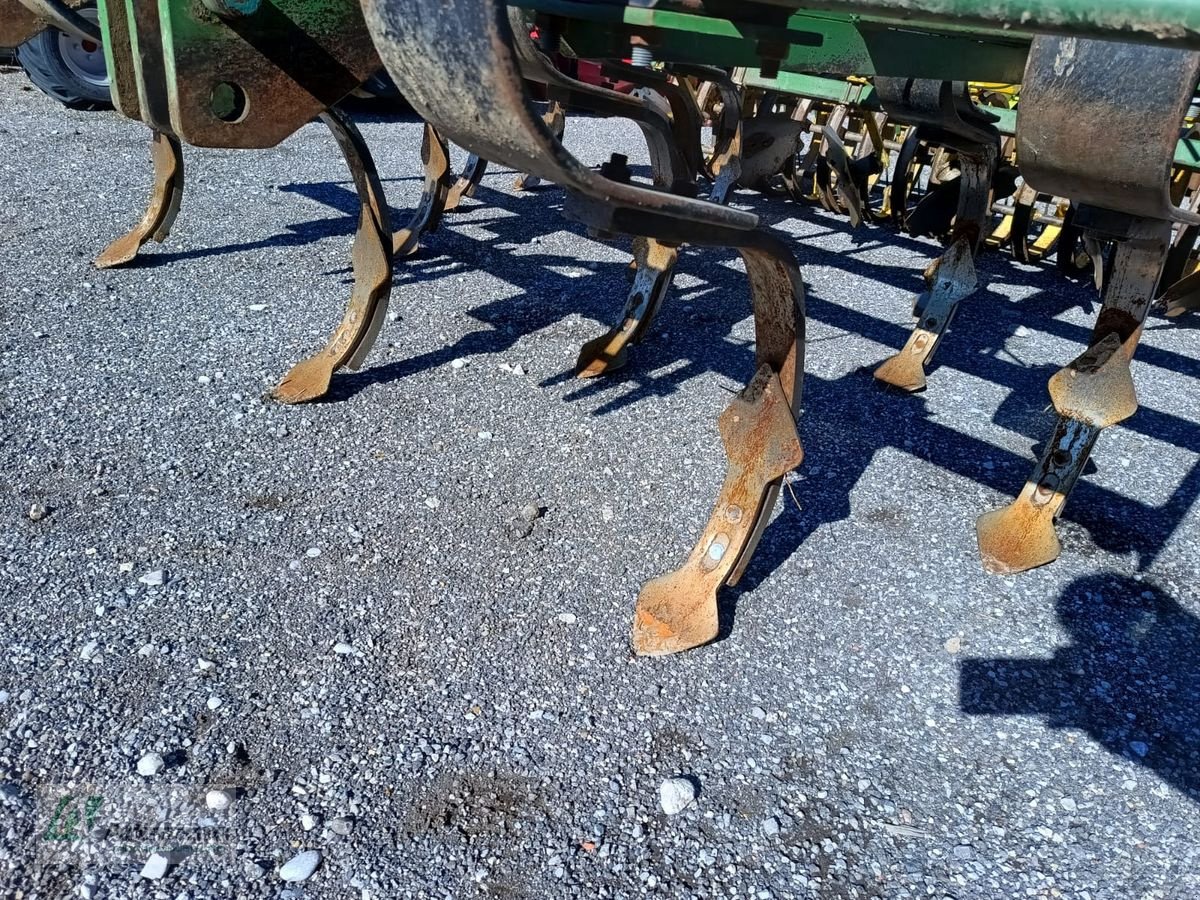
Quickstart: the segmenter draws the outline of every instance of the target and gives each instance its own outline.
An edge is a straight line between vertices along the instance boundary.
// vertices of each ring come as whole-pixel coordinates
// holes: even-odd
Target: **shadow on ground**
[[[1094,575],[1072,582],[1057,600],[1056,612],[1071,640],[1047,658],[963,659],[960,674],[960,706],[969,715],[1042,717],[1049,728],[1080,729],[1113,754],[1132,760],[1195,800],[1200,800],[1200,641],[1200,620],[1159,588],[1147,582],[1111,575]]]

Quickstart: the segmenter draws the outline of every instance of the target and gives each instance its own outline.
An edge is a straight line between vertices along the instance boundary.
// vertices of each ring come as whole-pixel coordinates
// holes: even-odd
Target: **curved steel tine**
[[[385,318],[392,282],[392,236],[388,206],[369,147],[348,115],[335,105],[319,116],[334,136],[353,177],[361,208],[352,250],[353,280],[352,294],[342,321],[323,350],[295,365],[272,392],[274,399],[290,404],[316,400],[327,393],[333,374],[342,367],[358,368],[371,348]]]
[[[632,83],[644,89],[655,92],[666,101],[670,111],[669,123],[674,139],[674,143],[681,153],[681,158],[686,168],[677,170],[677,174],[694,181],[702,171],[704,163],[701,142],[703,115],[690,88],[671,80],[666,74],[652,69],[606,60],[602,70],[607,74]]]
[[[450,174],[449,154],[446,142],[432,125],[425,123],[423,133],[421,154],[425,178],[421,199],[405,227],[395,232],[392,252],[395,257],[405,257],[417,252],[421,236],[432,232],[438,228],[452,184]]]
[[[112,268],[127,264],[135,258],[143,245],[151,240],[161,243],[168,237],[182,202],[184,186],[184,168],[181,144],[175,136],[154,130],[151,141],[151,157],[154,174],[154,183],[146,211],[137,225],[127,233],[112,241],[95,259],[94,265],[99,268]]]
[[[548,60],[532,41],[517,36],[515,46],[525,76],[531,80],[545,83],[554,97],[569,106],[632,119],[641,129],[647,141],[654,184],[678,191],[694,192],[694,173],[687,165],[669,118],[648,98],[637,95],[626,95],[574,81],[549,64]],[[632,283],[620,322],[601,336],[586,343],[577,358],[576,373],[579,377],[595,377],[624,367],[627,359],[627,346],[644,336],[669,289],[677,255],[677,245],[669,247],[652,240],[634,243],[635,256],[626,271]],[[617,71],[657,92],[667,80],[661,74],[638,68],[620,67]],[[561,147],[561,132],[555,132],[552,110],[541,118],[553,140]],[[610,163],[611,171],[621,170],[625,174],[624,162],[615,158]],[[665,85],[671,89],[661,95],[667,97],[680,93],[678,85]],[[510,9],[510,20],[519,25],[520,10]]]
[[[723,70],[712,67],[674,64],[670,69],[680,75],[704,79],[704,87],[719,92],[722,105],[721,113],[712,124],[714,140],[713,154],[704,162],[704,172],[713,184],[708,197],[710,201],[723,204],[728,202],[741,174],[742,124],[742,103],[741,92],[730,76]],[[695,103],[700,107],[699,95]]]
[[[923,166],[922,140],[920,126],[910,126],[898,154],[892,182],[888,190],[888,203],[893,224],[903,230],[906,226],[908,199],[919,174],[919,166]]]
[[[654,237],[658,241],[736,247],[744,258],[755,312],[757,369],[754,379],[722,419],[722,432],[730,457],[729,472],[706,536],[683,569],[648,584],[641,595],[634,635],[635,651],[664,654],[706,642],[716,636],[715,592],[744,566],[780,480],[803,457],[794,420],[802,373],[803,333],[802,286],[794,257],[786,245],[759,227],[757,218],[731,208],[608,178],[582,165],[552,137],[525,100],[514,45],[522,39],[522,26],[514,31],[502,0],[481,0],[460,6],[454,19],[445,16],[440,0],[407,0],[402,4],[363,0],[367,23],[383,60],[403,93],[421,114],[433,119],[452,139],[485,156],[546,178],[567,189],[566,213],[592,229]]]
[[[803,461],[803,450],[796,428],[803,363],[803,287],[793,256],[773,240],[739,250],[747,268],[755,317],[757,373],[720,417],[719,425],[728,460],[727,475],[707,525],[685,563],[677,570],[649,581],[638,595],[632,639],[634,650],[639,655],[666,655],[706,644],[717,637],[719,625],[718,591],[725,585],[736,585],[745,571],[772,512],[784,476]]]
[[[836,198],[831,190],[826,198],[832,211],[840,212],[843,205],[849,216],[852,227],[857,227],[863,220],[864,203],[857,184],[853,180],[848,156],[839,136],[835,132],[827,130],[824,135],[824,156],[829,166],[837,175]]]

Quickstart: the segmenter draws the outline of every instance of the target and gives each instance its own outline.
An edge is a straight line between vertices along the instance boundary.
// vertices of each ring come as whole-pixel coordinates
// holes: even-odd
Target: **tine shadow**
[[[1069,585],[1056,602],[1057,616],[1072,639],[1047,658],[963,659],[960,670],[960,708],[969,715],[1042,717],[1050,728],[1081,729],[1110,752],[1146,768],[1194,800],[1200,801],[1200,690],[1200,621],[1161,588],[1126,577],[1102,574],[1082,578]]]

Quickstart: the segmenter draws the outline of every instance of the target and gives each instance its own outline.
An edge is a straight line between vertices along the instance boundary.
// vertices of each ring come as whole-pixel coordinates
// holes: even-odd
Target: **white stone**
[[[201,657],[197,657],[197,668],[201,671],[210,671],[216,667],[216,663],[214,661]]]
[[[219,697],[213,696],[206,701],[207,708],[214,711],[222,705],[222,701]]]
[[[451,367],[456,370],[460,370],[467,365],[467,360],[460,358],[455,358],[451,363]]]
[[[148,777],[156,775],[165,766],[165,760],[158,752],[149,752],[144,755],[138,760],[137,767],[138,774]]]
[[[310,558],[317,558],[321,556],[322,552],[320,548],[315,547],[311,547],[306,550],[306,556]]]
[[[576,624],[577,618],[575,614],[568,612],[559,613],[556,618],[561,623],[568,625]]]
[[[28,513],[28,518],[34,522],[39,522],[46,518],[48,514],[48,510],[43,504],[34,502],[30,507]]]
[[[95,657],[99,652],[99,645],[97,641],[93,640],[88,642],[80,651],[80,658],[86,661],[89,661]]]
[[[209,790],[205,796],[205,803],[207,808],[214,811],[223,811],[228,809],[232,805],[233,797],[230,792],[223,790]]]
[[[333,650],[334,653],[340,655],[348,655],[356,653],[354,646],[344,642],[339,642],[334,645]]]
[[[424,503],[429,509],[435,510],[440,507],[441,503],[439,499],[431,496],[425,499]]]
[[[151,570],[139,577],[138,581],[142,584],[148,586],[159,586],[164,583],[165,575],[163,570],[160,569],[156,570]]]
[[[660,806],[667,815],[675,815],[693,803],[696,798],[695,787],[690,780],[679,777],[666,779],[660,787]]]
[[[154,853],[149,858],[143,867],[140,874],[142,878],[153,880],[161,879],[166,873],[169,866],[169,861],[167,857],[158,853]]]
[[[319,851],[313,850],[306,850],[294,856],[280,867],[278,875],[285,882],[304,882],[314,873],[321,861],[321,855]]]

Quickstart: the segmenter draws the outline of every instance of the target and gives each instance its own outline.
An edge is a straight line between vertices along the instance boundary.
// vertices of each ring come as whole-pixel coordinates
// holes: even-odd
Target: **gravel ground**
[[[89,259],[140,216],[149,181],[145,128],[113,115],[65,112],[11,73],[0,75],[0,441],[0,635],[0,895],[18,897],[896,897],[1195,897],[1200,891],[1200,627],[1195,319],[1150,322],[1134,370],[1143,409],[1105,436],[1061,523],[1062,559],[1018,578],[986,576],[977,559],[973,519],[1018,491],[1051,427],[1045,380],[1082,349],[1095,308],[1094,290],[993,253],[980,261],[982,290],[964,305],[921,397],[882,392],[868,372],[907,336],[911,295],[938,247],[779,200],[737,196],[793,241],[810,293],[803,435],[807,456],[741,587],[726,592],[728,633],[713,645],[669,659],[634,659],[627,640],[638,586],[681,562],[703,524],[724,473],[715,416],[752,369],[752,321],[734,254],[688,250],[656,331],[619,377],[581,384],[569,374],[578,348],[618,312],[628,246],[595,242],[560,216],[561,191],[511,192],[512,173],[492,171],[465,213],[449,217],[418,258],[398,263],[391,318],[361,373],[338,375],[330,401],[289,409],[262,398],[289,365],[320,346],[342,313],[356,206],[344,167],[319,124],[262,153],[187,150],[187,197],[173,235],[129,270],[95,272]],[[368,118],[364,125],[398,219],[419,197],[419,123]],[[567,142],[589,165],[620,149],[644,167],[644,143],[623,123],[573,120]],[[529,529],[512,524],[531,503],[541,513]]]

